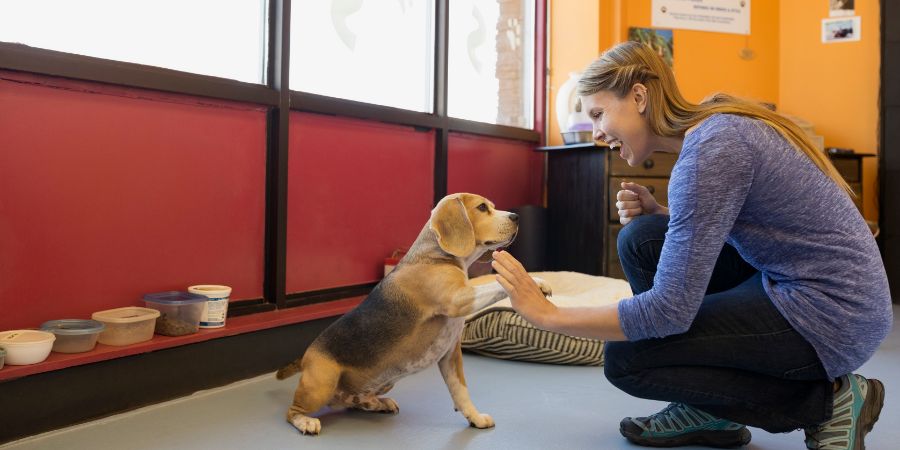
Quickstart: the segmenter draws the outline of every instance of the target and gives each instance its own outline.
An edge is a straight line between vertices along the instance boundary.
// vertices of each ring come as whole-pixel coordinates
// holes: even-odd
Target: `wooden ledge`
[[[224,327],[212,329],[201,329],[195,334],[173,337],[154,335],[151,340],[126,346],[111,346],[98,343],[94,349],[88,352],[69,354],[51,352],[48,358],[40,363],[28,365],[5,365],[0,371],[0,382],[6,381],[35,374],[63,369],[70,367],[118,358],[215,339],[324,318],[343,314],[352,309],[360,303],[363,297],[346,299],[305,306],[228,318]]]

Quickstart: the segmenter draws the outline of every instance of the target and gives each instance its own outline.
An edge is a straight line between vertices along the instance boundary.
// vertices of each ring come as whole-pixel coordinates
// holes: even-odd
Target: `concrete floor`
[[[134,449],[321,449],[355,448],[388,449],[635,449],[618,432],[618,421],[624,416],[646,415],[662,408],[663,403],[632,398],[614,388],[604,379],[601,368],[557,366],[504,361],[466,354],[465,362],[466,375],[474,403],[482,412],[491,414],[498,426],[487,430],[470,429],[462,416],[453,411],[451,399],[435,366],[401,381],[390,394],[401,407],[399,416],[340,411],[321,413],[323,432],[319,437],[302,436],[284,419],[298,376],[279,382],[270,374],[155,406],[2,445],[0,449],[19,450],[54,449]],[[900,307],[895,307],[895,328],[873,359],[857,372],[886,382],[887,402],[874,431],[865,439],[868,450],[891,450],[900,448],[900,401],[894,400],[900,391],[900,331],[897,326]],[[802,431],[774,435],[752,428],[753,440],[745,449],[804,449]]]

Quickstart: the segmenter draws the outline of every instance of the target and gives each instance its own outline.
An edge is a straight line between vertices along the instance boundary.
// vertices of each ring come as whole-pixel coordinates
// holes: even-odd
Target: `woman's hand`
[[[495,251],[492,255],[494,259],[491,266],[498,274],[494,276],[510,297],[513,308],[528,321],[541,328],[541,324],[558,311],[556,306],[546,299],[545,295],[550,295],[550,287],[542,280],[537,281],[530,276],[518,260],[505,251]]]
[[[616,197],[617,201],[616,206],[618,210],[619,220],[622,225],[629,223],[634,217],[644,214],[663,214],[668,213],[668,209],[658,204],[654,197],[646,187],[632,182],[622,182],[621,186],[623,190],[618,191]]]

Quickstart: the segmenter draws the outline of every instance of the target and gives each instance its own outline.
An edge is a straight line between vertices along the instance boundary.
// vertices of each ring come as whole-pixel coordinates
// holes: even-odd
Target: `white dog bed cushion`
[[[603,341],[576,337],[539,329],[529,323],[511,308],[511,301],[507,298],[467,317],[462,340],[462,348],[479,354],[502,359],[559,364],[600,366],[603,362]],[[549,283],[553,291],[550,301],[561,307],[572,307],[595,306],[614,303],[631,295],[630,287],[625,280],[589,275],[573,272],[531,272],[532,276],[542,278]],[[485,275],[469,281],[475,286],[495,281],[494,275]]]

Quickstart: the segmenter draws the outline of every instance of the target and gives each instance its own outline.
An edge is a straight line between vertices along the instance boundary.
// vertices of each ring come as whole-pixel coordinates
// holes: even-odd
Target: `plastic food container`
[[[32,330],[13,330],[0,333],[0,347],[6,351],[5,364],[14,365],[25,365],[38,363],[44,361],[48,356],[56,338],[54,334],[42,331]]]
[[[41,325],[41,330],[52,333],[56,335],[56,339],[52,347],[52,351],[62,353],[78,353],[90,351],[94,348],[100,334],[105,328],[104,324],[95,320],[69,319],[47,321]]]
[[[202,312],[207,301],[206,296],[180,291],[169,291],[147,294],[143,297],[147,307],[159,311],[160,315],[155,324],[155,333],[168,336],[178,336],[196,333],[199,329]]]
[[[156,319],[160,314],[158,310],[140,307],[124,307],[96,312],[92,315],[92,319],[102,322],[105,326],[98,339],[101,344],[117,346],[122,346],[145,341],[152,339]]]
[[[188,288],[189,292],[207,297],[207,301],[200,320],[200,328],[218,328],[224,326],[227,315],[227,311],[229,299],[232,289],[231,287],[222,285],[195,285]]]

